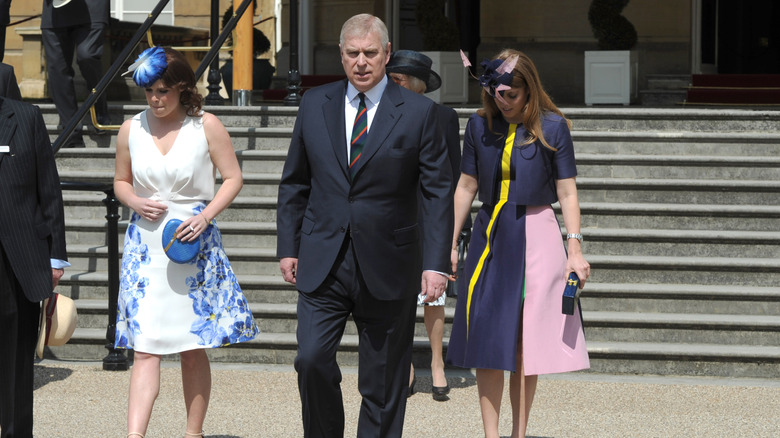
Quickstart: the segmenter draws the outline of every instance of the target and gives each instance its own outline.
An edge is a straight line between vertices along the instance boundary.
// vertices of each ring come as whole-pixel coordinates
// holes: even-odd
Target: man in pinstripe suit
[[[40,110],[35,106],[15,100],[0,97],[0,428],[0,438],[32,437],[33,423],[33,367],[41,301],[49,297],[67,265],[62,198],[59,180],[51,145]]]

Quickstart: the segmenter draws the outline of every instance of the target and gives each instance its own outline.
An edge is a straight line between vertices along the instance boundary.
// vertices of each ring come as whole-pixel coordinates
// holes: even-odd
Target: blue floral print
[[[142,242],[136,223],[140,217],[137,213],[133,213],[126,234],[122,263],[119,297],[117,305],[117,320],[116,327],[115,348],[132,348],[132,337],[142,333],[138,322],[134,319],[138,311],[138,300],[144,297],[149,281],[148,277],[142,277],[138,274],[140,265],[148,265],[150,261],[147,245]]]
[[[244,297],[222,247],[221,235],[213,222],[201,236],[201,250],[195,261],[197,265],[197,274],[186,279],[190,291],[189,295],[193,300],[193,310],[198,317],[189,330],[200,338],[199,344],[206,346],[217,346],[252,340],[258,332],[247,302]],[[193,213],[198,214],[203,207],[193,209]]]

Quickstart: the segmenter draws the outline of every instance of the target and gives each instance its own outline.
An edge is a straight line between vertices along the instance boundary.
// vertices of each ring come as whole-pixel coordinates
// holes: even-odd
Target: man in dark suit
[[[359,332],[359,387],[362,397],[357,436],[363,437],[399,437],[402,433],[410,365],[417,290],[426,294],[428,302],[437,299],[445,289],[449,267],[453,216],[450,189],[452,177],[434,103],[389,81],[384,69],[391,52],[386,28],[380,19],[364,13],[348,19],[341,30],[340,51],[347,80],[308,90],[301,103],[279,189],[277,252],[283,277],[298,288],[297,368],[305,437],[343,437],[344,415],[336,353],[348,318],[351,314]],[[418,220],[418,207],[426,230],[421,248]],[[423,199],[418,206],[418,188]]]
[[[38,328],[41,301],[51,296],[53,289],[63,274],[63,268],[67,266],[62,198],[59,179],[48,135],[40,110],[32,105],[0,96],[0,353],[0,438],[27,438],[33,435],[33,364]],[[7,83],[6,69],[0,69],[0,83]]]
[[[67,125],[78,110],[74,82],[73,56],[75,48],[79,69],[86,82],[88,89],[93,89],[102,77],[102,59],[104,40],[104,30],[108,23],[109,11],[109,0],[43,0],[41,23],[42,41],[45,53],[50,94],[60,116],[60,125]],[[106,99],[104,95],[97,100],[95,107],[98,122],[105,124],[109,123]],[[80,123],[64,147],[84,147]]]

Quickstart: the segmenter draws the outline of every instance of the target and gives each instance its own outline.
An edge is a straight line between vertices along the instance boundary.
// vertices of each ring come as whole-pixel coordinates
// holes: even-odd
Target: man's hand
[[[59,281],[63,275],[65,270],[61,269],[52,268],[52,281],[53,289],[57,287]]]
[[[422,273],[421,292],[425,297],[424,302],[428,303],[437,300],[445,291],[447,283],[447,277],[439,273],[431,271],[425,271]]]
[[[285,281],[294,285],[296,284],[296,278],[298,258],[293,258],[289,257],[287,258],[282,258],[280,261],[280,269],[282,274]]]

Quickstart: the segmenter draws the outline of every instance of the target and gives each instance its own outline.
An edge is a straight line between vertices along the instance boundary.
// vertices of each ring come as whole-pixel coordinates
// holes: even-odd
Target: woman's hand
[[[199,214],[185,220],[184,220],[177,229],[176,232],[180,241],[187,242],[197,239],[200,235],[204,233],[209,224],[208,221],[202,213]]]
[[[451,251],[451,262],[452,274],[447,278],[451,281],[457,280],[457,272],[459,257],[459,253],[457,247],[453,247]]]
[[[162,218],[167,210],[167,205],[148,198],[136,197],[130,206],[131,208],[143,218],[151,222],[155,222]]]
[[[589,263],[584,258],[581,252],[577,252],[571,251],[568,256],[566,270],[568,278],[568,273],[575,272],[580,280],[580,289],[584,288],[585,284],[589,277],[591,271]]]

